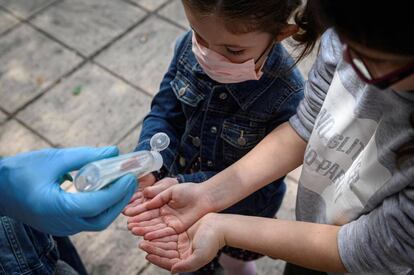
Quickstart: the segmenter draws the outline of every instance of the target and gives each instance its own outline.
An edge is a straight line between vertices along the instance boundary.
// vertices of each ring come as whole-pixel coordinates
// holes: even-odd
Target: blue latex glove
[[[80,148],[60,149],[48,149],[22,154],[12,157],[0,159],[0,215],[8,216],[31,226],[40,231],[57,236],[67,236],[83,231],[97,231],[102,230],[109,226],[129,202],[137,186],[136,179],[134,175],[127,175],[110,185],[106,188],[95,192],[81,193],[68,193],[59,187],[61,180],[67,172],[77,170],[89,162],[118,155],[117,147],[95,148],[84,147]]]

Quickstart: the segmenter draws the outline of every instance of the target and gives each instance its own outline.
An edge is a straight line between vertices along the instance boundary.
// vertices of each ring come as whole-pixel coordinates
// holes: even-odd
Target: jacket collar
[[[276,43],[270,51],[263,69],[263,75],[260,80],[245,81],[245,82],[233,84],[221,84],[209,78],[198,63],[191,49],[191,35],[187,41],[187,46],[185,50],[185,59],[191,67],[192,72],[199,77],[206,79],[206,78],[214,84],[211,86],[224,86],[236,101],[242,110],[246,110],[259,98],[266,92],[284,71],[289,69],[287,59],[287,55],[283,47],[280,43]]]

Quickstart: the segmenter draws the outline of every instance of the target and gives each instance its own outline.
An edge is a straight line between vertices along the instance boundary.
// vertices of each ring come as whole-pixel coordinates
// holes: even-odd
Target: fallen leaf
[[[75,96],[81,95],[80,94],[82,91],[82,85],[81,87],[80,85],[76,87],[72,90],[72,94]]]

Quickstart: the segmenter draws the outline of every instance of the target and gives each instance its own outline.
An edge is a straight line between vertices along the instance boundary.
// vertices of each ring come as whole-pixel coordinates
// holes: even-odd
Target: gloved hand
[[[99,148],[83,147],[81,148],[59,149],[48,149],[21,154],[13,157],[4,158],[0,160],[0,215],[8,216],[31,226],[37,230],[57,236],[67,236],[83,231],[97,231],[105,229],[120,213],[130,200],[137,186],[135,175],[127,175],[110,185],[106,188],[95,192],[79,193],[68,193],[60,188],[61,179],[67,173],[78,169],[90,162],[118,155],[118,149],[114,147]]]

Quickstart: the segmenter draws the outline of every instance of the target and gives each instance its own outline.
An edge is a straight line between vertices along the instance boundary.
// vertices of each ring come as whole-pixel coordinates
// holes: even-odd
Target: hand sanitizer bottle
[[[165,149],[169,146],[170,140],[167,134],[163,133],[157,133],[150,140],[151,151],[140,151],[97,161],[88,164],[82,168],[75,177],[74,184],[77,190],[81,192],[85,192],[96,191],[103,188],[117,179],[129,173],[134,173],[138,179],[154,171],[158,171],[163,166],[163,160],[161,155],[159,152]]]

